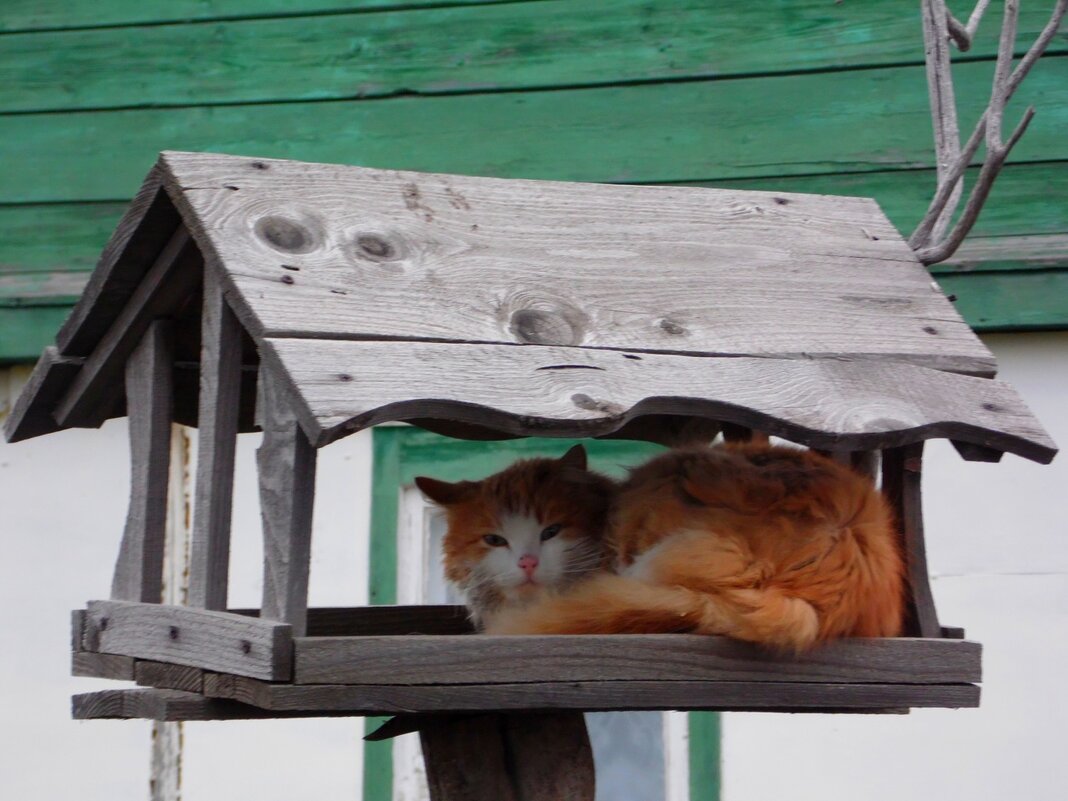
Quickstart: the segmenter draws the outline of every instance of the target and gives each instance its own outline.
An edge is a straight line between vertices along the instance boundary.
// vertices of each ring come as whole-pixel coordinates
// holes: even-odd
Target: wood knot
[[[775,196],[773,199],[776,204],[781,205],[787,205],[791,202],[787,198]]]
[[[565,312],[526,308],[517,310],[511,315],[509,327],[516,339],[525,344],[556,345],[567,346],[580,344],[583,338],[582,326],[578,320],[569,320],[570,315]]]
[[[360,234],[355,241],[356,247],[359,255],[374,261],[386,261],[395,259],[397,255],[396,250],[390,242],[377,235],[371,234]]]
[[[982,404],[982,408],[987,411],[994,412],[998,412],[1003,411],[1003,408],[997,404],[992,402],[985,402]]]
[[[666,333],[673,336],[683,336],[689,333],[685,327],[676,321],[667,318],[663,318],[659,323],[659,328]]]
[[[252,161],[249,166],[254,169],[259,170],[268,170],[270,166],[261,161]]]
[[[177,626],[170,626],[168,634],[171,640],[177,640],[179,637],[179,630]]]
[[[572,403],[578,408],[588,411],[596,412],[607,415],[616,416],[621,415],[624,411],[622,406],[613,402],[595,399],[584,393],[576,393],[571,396]]]
[[[301,223],[281,216],[273,215],[259,219],[255,226],[256,233],[272,247],[283,252],[303,253],[313,250],[317,244],[317,237],[308,227]]]
[[[353,380],[353,376],[346,373],[342,373],[337,376],[339,381],[345,382],[349,382]]]
[[[939,333],[937,328],[933,326],[924,326],[922,330],[926,333],[932,335],[936,335]]]
[[[252,645],[250,641],[246,640],[241,640],[241,647],[242,653],[247,655],[251,653]]]
[[[109,620],[107,617],[102,617],[99,622],[99,629],[103,631],[108,628]]]

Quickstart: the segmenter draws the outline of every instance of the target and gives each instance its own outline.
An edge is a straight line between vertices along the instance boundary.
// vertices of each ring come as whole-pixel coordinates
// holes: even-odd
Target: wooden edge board
[[[61,430],[51,413],[54,406],[65,393],[84,363],[84,358],[61,356],[56,346],[47,346],[37,362],[27,383],[20,393],[4,425],[4,434],[7,441],[13,443]]]
[[[651,635],[515,636],[458,635],[294,638],[294,684],[380,684],[443,685],[533,682],[661,680],[666,675],[678,680],[825,683],[899,683],[922,684],[968,683],[981,681],[981,645],[965,640],[906,638],[840,639],[798,657],[778,657],[752,645],[723,637],[677,634]]]
[[[79,300],[55,337],[61,354],[68,356],[88,356],[135,289],[179,223],[177,211],[162,189],[160,167],[158,162],[148,173],[142,185],[112,234]]]
[[[138,685],[160,689],[169,689],[185,691],[199,694],[203,692],[203,679],[204,671],[197,668],[147,660],[136,660],[133,671],[133,677]]]
[[[131,657],[119,655],[95,653],[77,650],[72,652],[71,675],[81,677],[89,677],[131,681],[135,680],[135,660]]]
[[[208,696],[228,699],[275,711],[344,711],[364,715],[573,709],[591,711],[624,710],[824,710],[893,709],[916,707],[978,707],[980,687],[969,683],[913,684],[882,683],[818,683],[723,681],[570,681],[497,684],[440,685],[305,685],[275,684],[239,677],[207,674],[203,690]]]
[[[178,690],[154,689],[120,689],[79,694],[72,697],[72,717],[79,720],[94,719],[146,719],[160,721],[199,721],[338,716],[348,716],[352,713],[333,713],[329,711],[300,711],[294,712],[265,710],[230,700],[207,698],[202,695]]]
[[[292,672],[292,638],[290,625],[221,612],[169,605],[110,601],[93,601],[88,604],[83,642],[86,650],[130,656],[141,659],[219,671],[276,681],[290,679]]]
[[[386,422],[435,419],[521,436],[606,436],[647,415],[705,418],[761,431],[823,450],[875,450],[943,437],[1010,452],[1047,464],[1058,448],[1014,390],[1004,382],[948,373],[912,364],[822,359],[805,360],[633,353],[569,347],[269,338],[260,343],[263,362],[285,379],[297,400],[294,408],[307,435],[319,447],[359,430]],[[494,389],[491,379],[510,391]]]

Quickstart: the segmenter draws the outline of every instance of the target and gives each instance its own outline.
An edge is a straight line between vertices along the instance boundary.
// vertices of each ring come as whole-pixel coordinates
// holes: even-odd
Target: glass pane
[[[662,801],[666,784],[665,769],[665,752],[663,738],[663,715],[658,712],[615,712],[585,713],[586,721],[593,750],[596,769],[596,801]]]

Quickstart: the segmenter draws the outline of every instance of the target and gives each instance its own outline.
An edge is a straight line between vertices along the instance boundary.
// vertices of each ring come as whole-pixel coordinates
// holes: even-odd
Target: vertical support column
[[[130,503],[111,590],[111,599],[139,602],[156,603],[161,602],[170,456],[173,385],[172,332],[170,321],[158,320],[151,323],[126,365],[125,380],[131,456],[131,480]]]
[[[922,511],[921,486],[923,442],[883,451],[882,474],[882,489],[895,511],[906,559],[906,574],[910,593],[909,612],[906,633],[912,636],[939,638],[941,634],[928,576],[925,550]]]
[[[234,465],[240,394],[241,350],[241,327],[226,301],[217,271],[205,263],[203,291],[202,332],[198,418],[199,437],[193,532],[191,547],[189,605],[210,610],[225,610],[227,602],[228,577]]]
[[[595,787],[594,762],[583,715],[578,712],[435,716],[421,727],[420,734],[431,801],[473,801],[477,799],[496,799],[500,801],[593,801]]]
[[[268,368],[261,365],[258,383],[257,417],[264,433],[263,442],[257,452],[257,459],[264,541],[264,579],[261,618],[286,622],[292,626],[293,636],[303,636],[306,631],[311,536],[316,468],[316,451],[301,428],[293,411],[288,394]]]

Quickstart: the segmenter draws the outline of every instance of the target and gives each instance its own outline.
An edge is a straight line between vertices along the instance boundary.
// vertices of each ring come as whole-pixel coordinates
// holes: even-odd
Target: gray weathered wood
[[[76,305],[56,336],[56,343],[64,356],[88,356],[119,314],[154,261],[180,223],[178,212],[161,187],[159,167],[153,167],[105,247],[91,276]]]
[[[824,711],[830,709],[857,711],[883,710],[894,707],[967,707],[979,705],[979,687],[967,683],[922,684],[765,681],[568,681],[483,684],[416,685],[394,684],[297,685],[270,683],[247,678],[209,674],[205,678],[205,694],[277,711],[330,711],[364,715],[427,714],[564,709],[587,710],[632,710],[697,709],[751,711]]]
[[[436,417],[519,435],[595,436],[618,430],[629,420],[648,414],[703,416],[748,427],[828,450],[879,448],[941,436],[982,443],[1045,462],[1055,454],[1055,446],[1013,389],[1003,382],[948,373],[912,365],[883,362],[692,357],[661,354],[633,354],[572,348],[292,339],[268,339],[262,352],[264,360],[284,373],[299,391],[301,423],[318,446],[351,432],[382,422]]]
[[[222,699],[210,699],[198,694],[178,690],[158,689],[128,689],[124,690],[108,690],[72,696],[72,716],[76,719],[147,719],[159,721],[188,721],[229,720],[293,717],[307,717],[308,713],[273,712]]]
[[[583,716],[579,713],[544,713],[540,714],[442,716],[424,721],[420,735],[431,801],[478,801],[483,798],[504,801],[592,801],[594,797],[594,771],[592,754]]]
[[[461,177],[187,153],[163,154],[166,187],[205,252],[226,271],[236,290],[235,309],[254,336],[372,339],[437,339],[776,357],[848,356],[906,361],[962,372],[991,374],[994,359],[942,295],[875,203],[867,199],[695,188],[621,186]]]
[[[942,637],[929,581],[925,551],[921,488],[923,442],[884,451],[882,463],[882,489],[893,507],[898,521],[903,550],[906,557],[906,573],[909,591],[909,617],[907,634],[923,637]]]
[[[126,398],[131,456],[131,484],[129,508],[112,583],[111,599],[155,603],[161,603],[173,404],[172,329],[170,321],[158,320],[150,325],[126,365]]]
[[[147,327],[155,320],[164,317],[189,296],[198,279],[199,253],[183,228],[173,235],[135,289],[106,332],[96,345],[54,411],[54,417],[61,427],[80,426],[98,426],[107,418],[110,406],[115,400],[115,388],[127,358],[141,340]]]
[[[95,642],[97,651],[272,680],[288,680],[292,672],[291,628],[286,624],[226,613],[177,606],[106,601],[89,602],[84,643]]]
[[[51,413],[52,408],[65,392],[67,387],[77,374],[84,362],[81,358],[60,356],[56,347],[48,346],[44,350],[28,380],[19,395],[4,425],[4,435],[8,442],[16,442],[61,430]]]
[[[202,333],[198,422],[198,455],[190,565],[189,605],[212,610],[226,609],[227,598],[234,469],[241,382],[241,328],[226,299],[217,270],[205,266],[201,329]]]
[[[95,653],[77,650],[72,653],[71,675],[75,676],[105,678],[120,680],[133,680],[135,673],[135,661],[132,657],[119,655]]]
[[[414,635],[405,637],[294,638],[295,663],[294,684],[423,684],[502,683],[528,681],[658,680],[668,676],[676,680],[737,680],[779,682],[877,682],[946,683],[971,682],[980,680],[980,644],[966,641],[898,638],[838,640],[797,658],[775,656],[754,646],[725,638],[690,635],[608,635],[513,637],[487,636]]]
[[[198,668],[191,667],[147,660],[136,660],[133,677],[138,685],[163,689],[180,690],[195,693],[202,693],[204,672]]]
[[[315,487],[316,453],[298,422],[288,393],[268,368],[260,371],[258,415],[264,435],[257,457],[264,546],[264,577],[261,616],[266,619],[279,620],[292,625],[294,636],[303,636],[307,629],[307,608],[312,520]]]

